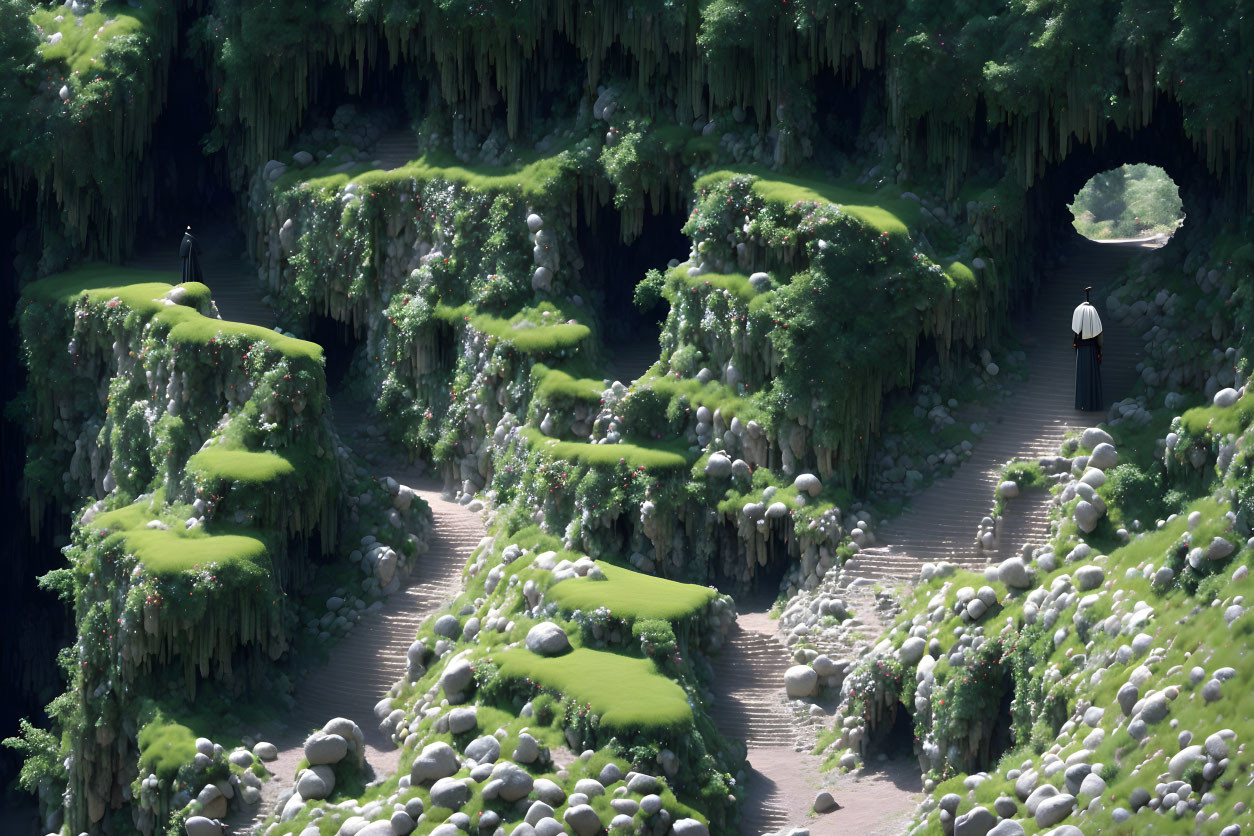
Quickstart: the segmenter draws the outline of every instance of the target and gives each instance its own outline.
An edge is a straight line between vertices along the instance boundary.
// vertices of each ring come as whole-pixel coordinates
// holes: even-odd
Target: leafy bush
[[[656,269],[652,269],[647,272],[645,277],[636,286],[633,293],[633,301],[637,308],[646,313],[653,310],[662,300],[662,294],[665,287],[665,279],[662,273]]]

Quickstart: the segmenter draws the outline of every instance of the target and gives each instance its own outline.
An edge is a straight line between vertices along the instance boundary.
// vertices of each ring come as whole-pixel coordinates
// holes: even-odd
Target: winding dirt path
[[[1102,244],[1079,240],[1067,248],[1064,261],[1042,285],[1041,298],[1017,327],[1031,375],[1005,403],[967,420],[984,422],[991,428],[976,443],[973,455],[952,477],[939,481],[912,499],[909,509],[876,532],[881,545],[861,551],[843,567],[839,583],[867,628],[861,647],[875,644],[883,627],[869,592],[872,585],[895,586],[911,583],[923,562],[945,560],[978,570],[990,561],[1017,552],[1025,542],[1042,542],[1049,531],[1047,494],[1026,495],[1008,504],[996,553],[980,553],[973,547],[977,526],[991,508],[999,467],[1010,459],[1054,455],[1066,432],[1104,421],[1104,413],[1086,413],[1073,410],[1074,352],[1068,341],[1071,309],[1084,297],[1082,288],[1092,284],[1094,303],[1104,315],[1104,300],[1134,254],[1163,243],[1155,239]],[[820,759],[808,754],[808,727],[797,719],[809,705],[786,699],[782,680],[791,658],[761,604],[742,606],[737,625],[714,668],[720,693],[713,712],[720,730],[730,738],[745,740],[752,769],[744,797],[741,834],[761,834],[789,827],[807,827],[812,834],[886,836],[903,832],[921,792],[921,780],[915,760],[904,758],[874,763],[856,773],[833,777],[819,772]],[[1142,342],[1105,315],[1105,347],[1102,373],[1106,405],[1127,396],[1134,382]],[[818,790],[830,790],[843,808],[820,817],[811,811]]]
[[[405,672],[406,652],[422,621],[458,595],[464,563],[485,534],[479,516],[444,498],[440,483],[424,475],[424,469],[405,463],[375,443],[362,443],[371,435],[366,430],[366,407],[341,396],[332,398],[333,426],[345,442],[371,451],[371,466],[378,477],[389,476],[414,489],[431,508],[434,523],[428,538],[429,551],[418,559],[404,588],[390,596],[381,610],[363,617],[331,651],[327,662],[308,671],[293,689],[296,707],[285,724],[260,730],[280,750],[278,760],[267,765],[274,775],[263,787],[262,799],[255,810],[235,812],[226,820],[232,833],[248,833],[272,811],[279,794],[293,783],[296,766],[303,757],[303,743],[308,734],[335,717],[348,717],[361,727],[366,743],[366,761],[377,776],[389,774],[397,769],[399,750],[380,730],[372,709]],[[243,241],[234,230],[219,227],[194,231],[204,250],[202,260],[205,277],[223,318],[274,327],[274,312],[264,303],[254,268],[242,257]],[[150,251],[127,263],[132,267],[169,272],[178,268],[177,243],[169,252]]]

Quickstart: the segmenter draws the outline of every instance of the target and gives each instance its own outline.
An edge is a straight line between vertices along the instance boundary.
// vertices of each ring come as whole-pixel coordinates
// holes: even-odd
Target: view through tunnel
[[[1107,240],[1154,238],[1170,239],[1184,222],[1182,203],[1177,185],[1162,168],[1144,163],[1128,164],[1094,175],[1077,194],[1069,208],[1073,215],[1076,230],[1087,238],[1100,241]]]

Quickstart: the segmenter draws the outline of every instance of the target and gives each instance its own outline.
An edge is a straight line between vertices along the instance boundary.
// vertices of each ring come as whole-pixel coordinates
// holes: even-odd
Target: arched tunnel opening
[[[1148,165],[1160,169],[1178,189],[1182,217],[1189,219],[1184,229],[1202,228],[1208,218],[1236,209],[1233,197],[1243,189],[1244,179],[1228,171],[1228,182],[1221,181],[1207,166],[1205,158],[1185,132],[1182,112],[1178,104],[1161,95],[1154,108],[1154,116],[1148,124],[1131,130],[1109,125],[1101,143],[1076,145],[1064,159],[1050,165],[1038,181],[1028,190],[1025,209],[1028,217],[1036,220],[1025,225],[1028,237],[1019,269],[1021,280],[1013,290],[1012,306],[1017,314],[1031,308],[1041,290],[1039,278],[1065,246],[1084,237],[1077,230],[1071,209],[1078,195],[1092,178],[1125,165]]]
[[[363,343],[351,325],[326,315],[314,313],[310,315],[308,321],[308,339],[320,345],[323,350],[327,388],[328,393],[337,393],[352,385],[352,366],[361,353]]]
[[[650,269],[666,270],[669,260],[685,260],[691,244],[681,230],[688,219],[677,206],[664,206],[660,212],[645,211],[642,230],[632,241],[624,241],[621,232],[621,213],[609,203],[600,206],[589,216],[581,212],[576,234],[582,260],[581,278],[590,295],[593,308],[598,315],[611,364],[621,377],[628,373],[640,374],[657,359],[660,324],[665,319],[665,304],[660,304],[648,311],[641,311],[633,302],[636,286]]]
[[[889,760],[913,760],[915,756],[915,731],[913,717],[903,704],[894,702],[890,710],[892,714],[891,721],[880,726],[868,744],[867,763],[883,758]]]
[[[1002,695],[996,712],[983,756],[977,765],[977,769],[984,770],[993,768],[1005,753],[1011,750],[1015,744],[1012,710],[1015,686],[1012,676],[1007,672],[1003,679]]]

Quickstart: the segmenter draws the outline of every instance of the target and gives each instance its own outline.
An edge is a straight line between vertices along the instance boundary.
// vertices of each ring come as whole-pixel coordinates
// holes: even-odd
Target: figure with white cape
[[[1102,334],[1102,323],[1097,311],[1088,299],[1093,287],[1085,287],[1086,300],[1074,309],[1072,320],[1073,346],[1076,352],[1075,393],[1075,409],[1083,411],[1100,411],[1103,407],[1103,398],[1101,378]]]

